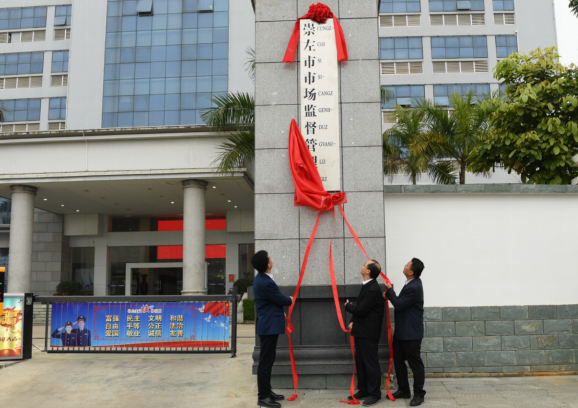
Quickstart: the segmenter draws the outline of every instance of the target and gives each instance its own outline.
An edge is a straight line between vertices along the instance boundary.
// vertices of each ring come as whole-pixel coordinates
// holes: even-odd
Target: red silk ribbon
[[[297,285],[293,297],[297,299],[313,242],[317,231],[322,211],[328,211],[333,210],[335,220],[335,205],[338,205],[342,215],[355,241],[367,257],[371,259],[365,250],[358,237],[347,220],[342,204],[347,202],[345,192],[333,194],[328,193],[323,187],[319,173],[296,122],[292,120],[289,133],[289,157],[290,167],[295,186],[294,206],[307,206],[320,212],[319,213],[307,245]],[[295,394],[288,398],[288,402],[297,399],[298,376],[296,369],[291,337],[294,327],[290,321],[295,302],[289,308],[289,312],[286,318],[288,340],[293,378]],[[329,267],[336,312],[341,329],[347,333],[352,332],[345,327],[340,307],[332,254],[332,238],[331,241],[329,255]],[[386,310],[390,356],[389,369],[386,390],[390,400],[395,401],[389,389],[390,377],[393,361],[392,335],[389,308],[386,301]],[[359,405],[359,401],[353,397],[355,389],[355,362],[353,358],[353,373],[350,387],[351,401],[339,401],[353,405]],[[350,335],[350,343],[353,356],[354,356],[354,338]],[[382,277],[388,284],[392,282],[381,272]]]
[[[336,16],[331,11],[329,7],[321,3],[310,5],[308,14],[302,16],[296,21],[292,35],[288,44],[286,52],[283,59],[283,63],[293,63],[299,42],[300,32],[300,19],[309,19],[314,20],[321,24],[325,23],[328,18],[333,18],[335,27],[335,32],[337,52],[338,62],[348,61],[348,56],[346,44],[342,28]]]

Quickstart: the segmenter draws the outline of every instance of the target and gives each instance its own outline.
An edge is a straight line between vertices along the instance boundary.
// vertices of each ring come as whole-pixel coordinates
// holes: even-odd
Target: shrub
[[[241,278],[234,282],[234,286],[238,288],[238,293],[241,295],[247,292],[247,288],[253,285],[253,278]]]
[[[243,299],[243,312],[244,320],[249,321],[255,321],[255,305],[254,300],[250,299]]]
[[[82,290],[83,288],[81,283],[77,281],[65,281],[58,284],[56,291],[58,296],[77,296],[82,295]]]

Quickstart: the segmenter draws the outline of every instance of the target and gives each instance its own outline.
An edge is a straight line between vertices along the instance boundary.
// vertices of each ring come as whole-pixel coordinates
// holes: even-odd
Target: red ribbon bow
[[[347,48],[342,28],[336,16],[332,13],[330,8],[322,3],[310,5],[308,13],[297,20],[284,57],[282,62],[289,63],[293,63],[298,45],[300,33],[300,19],[310,19],[315,21],[320,24],[324,24],[328,18],[333,18],[335,27],[335,34],[336,40],[338,61],[341,62],[348,60]]]
[[[338,205],[345,222],[355,241],[367,257],[371,259],[365,250],[359,239],[347,220],[342,205],[347,202],[346,193],[342,192],[331,194],[324,189],[319,173],[299,128],[296,122],[292,120],[289,133],[289,162],[295,187],[294,206],[307,206],[319,212],[315,225],[307,245],[297,285],[293,298],[297,299],[313,242],[318,226],[322,211],[328,211],[333,210],[335,215],[334,205]],[[289,307],[287,319],[287,333],[294,384],[295,394],[288,398],[288,402],[297,399],[297,388],[298,380],[291,339],[291,334],[294,330],[290,319],[294,308],[295,302]],[[329,254],[329,267],[333,294],[338,320],[342,330],[348,333],[352,331],[346,329],[343,319],[339,301],[332,254],[332,239]],[[390,376],[393,362],[392,333],[389,308],[386,303],[386,309],[389,347],[390,351],[390,362],[386,390],[390,400],[395,401],[389,389]],[[341,402],[357,406],[360,402],[353,396],[355,389],[355,362],[353,358],[353,367],[354,371],[350,387],[350,393],[354,400]],[[354,356],[354,338],[350,335],[350,343],[352,352]],[[381,272],[381,277],[390,285],[390,280]]]

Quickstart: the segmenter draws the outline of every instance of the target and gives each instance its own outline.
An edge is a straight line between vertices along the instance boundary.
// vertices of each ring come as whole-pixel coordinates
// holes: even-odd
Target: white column
[[[184,193],[184,199],[183,214],[184,218],[183,237],[183,295],[193,295],[206,294],[205,285],[205,196],[208,183],[203,180],[190,179],[182,182]]]
[[[17,293],[23,293],[30,292],[31,286],[31,272],[32,254],[34,211],[34,198],[38,190],[36,187],[24,185],[11,185],[12,201],[9,254],[9,267],[8,265],[9,281],[8,292]]]

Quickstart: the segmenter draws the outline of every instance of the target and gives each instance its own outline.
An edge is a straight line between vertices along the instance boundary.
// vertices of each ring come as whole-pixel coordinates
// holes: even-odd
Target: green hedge
[[[233,286],[237,287],[238,289],[238,294],[242,295],[247,292],[247,288],[251,286],[253,286],[253,278],[241,278],[236,281],[235,281]]]
[[[62,296],[78,296],[82,294],[83,287],[81,283],[77,281],[64,281],[59,283],[56,289],[57,295]]]
[[[243,310],[244,320],[249,321],[255,321],[255,307],[254,300],[250,299],[243,299]]]

